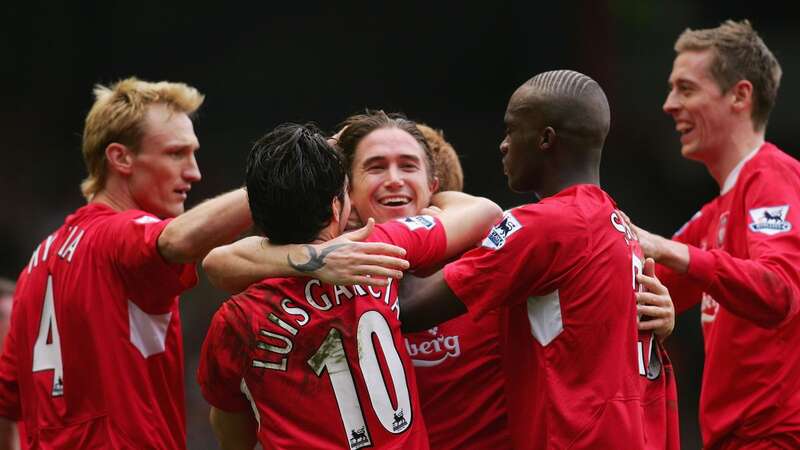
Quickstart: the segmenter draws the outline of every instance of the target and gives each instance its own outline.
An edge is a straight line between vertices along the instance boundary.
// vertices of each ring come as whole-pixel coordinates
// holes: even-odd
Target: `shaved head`
[[[509,105],[509,110],[522,112],[535,111],[540,114],[545,122],[563,136],[572,139],[576,139],[595,146],[602,146],[610,126],[610,110],[607,98],[599,84],[591,78],[579,72],[568,70],[557,70],[540,73],[523,84],[515,93]]]
[[[535,191],[540,197],[556,194],[566,186],[577,183],[588,183],[599,184],[599,170],[601,154],[610,125],[610,110],[607,98],[598,83],[587,76],[571,70],[557,70],[538,74],[519,87],[510,98],[505,114],[506,135],[500,147],[510,189],[519,192]]]

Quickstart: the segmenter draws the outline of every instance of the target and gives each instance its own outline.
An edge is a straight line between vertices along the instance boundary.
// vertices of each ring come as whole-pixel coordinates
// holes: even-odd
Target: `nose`
[[[202,177],[199,168],[196,158],[193,153],[188,159],[188,163],[183,172],[183,178],[188,182],[194,183],[200,181]]]
[[[387,176],[385,180],[385,185],[392,187],[401,187],[404,183],[403,178],[398,166],[394,165],[391,165],[386,172]]]
[[[676,97],[675,91],[673,88],[668,94],[662,107],[663,111],[667,114],[672,114],[677,111],[679,107],[679,103]]]
[[[507,136],[501,142],[499,147],[500,149],[501,154],[505,155],[506,153],[507,155],[509,145]]]

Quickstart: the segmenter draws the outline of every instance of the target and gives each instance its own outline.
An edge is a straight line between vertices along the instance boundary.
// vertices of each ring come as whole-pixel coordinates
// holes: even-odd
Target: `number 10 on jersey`
[[[399,355],[392,338],[391,330],[385,318],[377,311],[368,311],[360,317],[357,330],[357,346],[359,353],[359,363],[367,389],[370,404],[383,428],[394,434],[402,433],[410,426],[412,418],[412,410],[405,372]],[[340,330],[331,328],[326,338],[308,362],[318,377],[327,370],[341,416],[350,449],[353,450],[372,445],[372,439],[364,418],[362,406],[359,401],[354,378],[347,359]],[[388,367],[397,400],[397,408],[393,407],[380,367],[376,350],[373,343],[373,335],[377,337]]]

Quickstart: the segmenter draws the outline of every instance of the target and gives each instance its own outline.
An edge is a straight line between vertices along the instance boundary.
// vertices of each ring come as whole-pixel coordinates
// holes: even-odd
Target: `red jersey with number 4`
[[[183,359],[177,295],[197,283],[194,265],[169,265],[157,251],[157,238],[168,223],[138,209],[118,212],[104,205],[93,203],[81,208],[67,218],[65,224],[38,246],[19,279],[15,295],[11,327],[0,362],[0,416],[23,419],[27,436],[27,445],[33,448],[185,449],[185,421],[183,385]]]
[[[648,449],[649,435],[643,414],[643,381],[649,368],[655,369],[660,364],[649,360],[649,342],[640,341],[636,319],[635,276],[642,266],[641,248],[620,216],[612,199],[596,185],[577,185],[564,190],[537,203],[509,210],[479,247],[445,268],[445,280],[451,289],[466,305],[472,315],[480,317],[497,308],[504,308],[507,315],[507,333],[504,348],[504,362],[510,429],[514,449]]]
[[[800,163],[770,143],[765,143],[736,166],[724,184],[721,194],[705,206],[674,238],[690,246],[689,271],[681,276],[659,265],[659,276],[669,288],[679,313],[701,301],[701,321],[705,342],[705,359],[700,402],[700,424],[705,449],[739,448],[800,448],[800,313],[800,202]]]
[[[306,277],[264,280],[228,300],[214,316],[202,350],[198,379],[204,397],[216,408],[227,411],[243,411],[252,407],[259,422],[258,438],[265,449],[349,448],[428,449],[428,437],[420,409],[414,372],[400,330],[397,284],[392,281],[388,287],[381,288],[332,286]],[[416,216],[377,225],[370,240],[391,243],[407,249],[406,257],[412,267],[430,265],[445,256],[446,238],[442,225],[430,216]]]

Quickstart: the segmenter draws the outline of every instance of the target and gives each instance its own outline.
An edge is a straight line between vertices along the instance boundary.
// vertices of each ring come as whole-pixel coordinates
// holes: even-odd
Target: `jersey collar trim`
[[[753,158],[761,147],[763,146],[764,142],[760,142],[758,146],[751,150],[733,169],[728,176],[723,184],[720,195],[723,195],[730,191],[735,185],[739,175],[742,169],[746,162]]]

